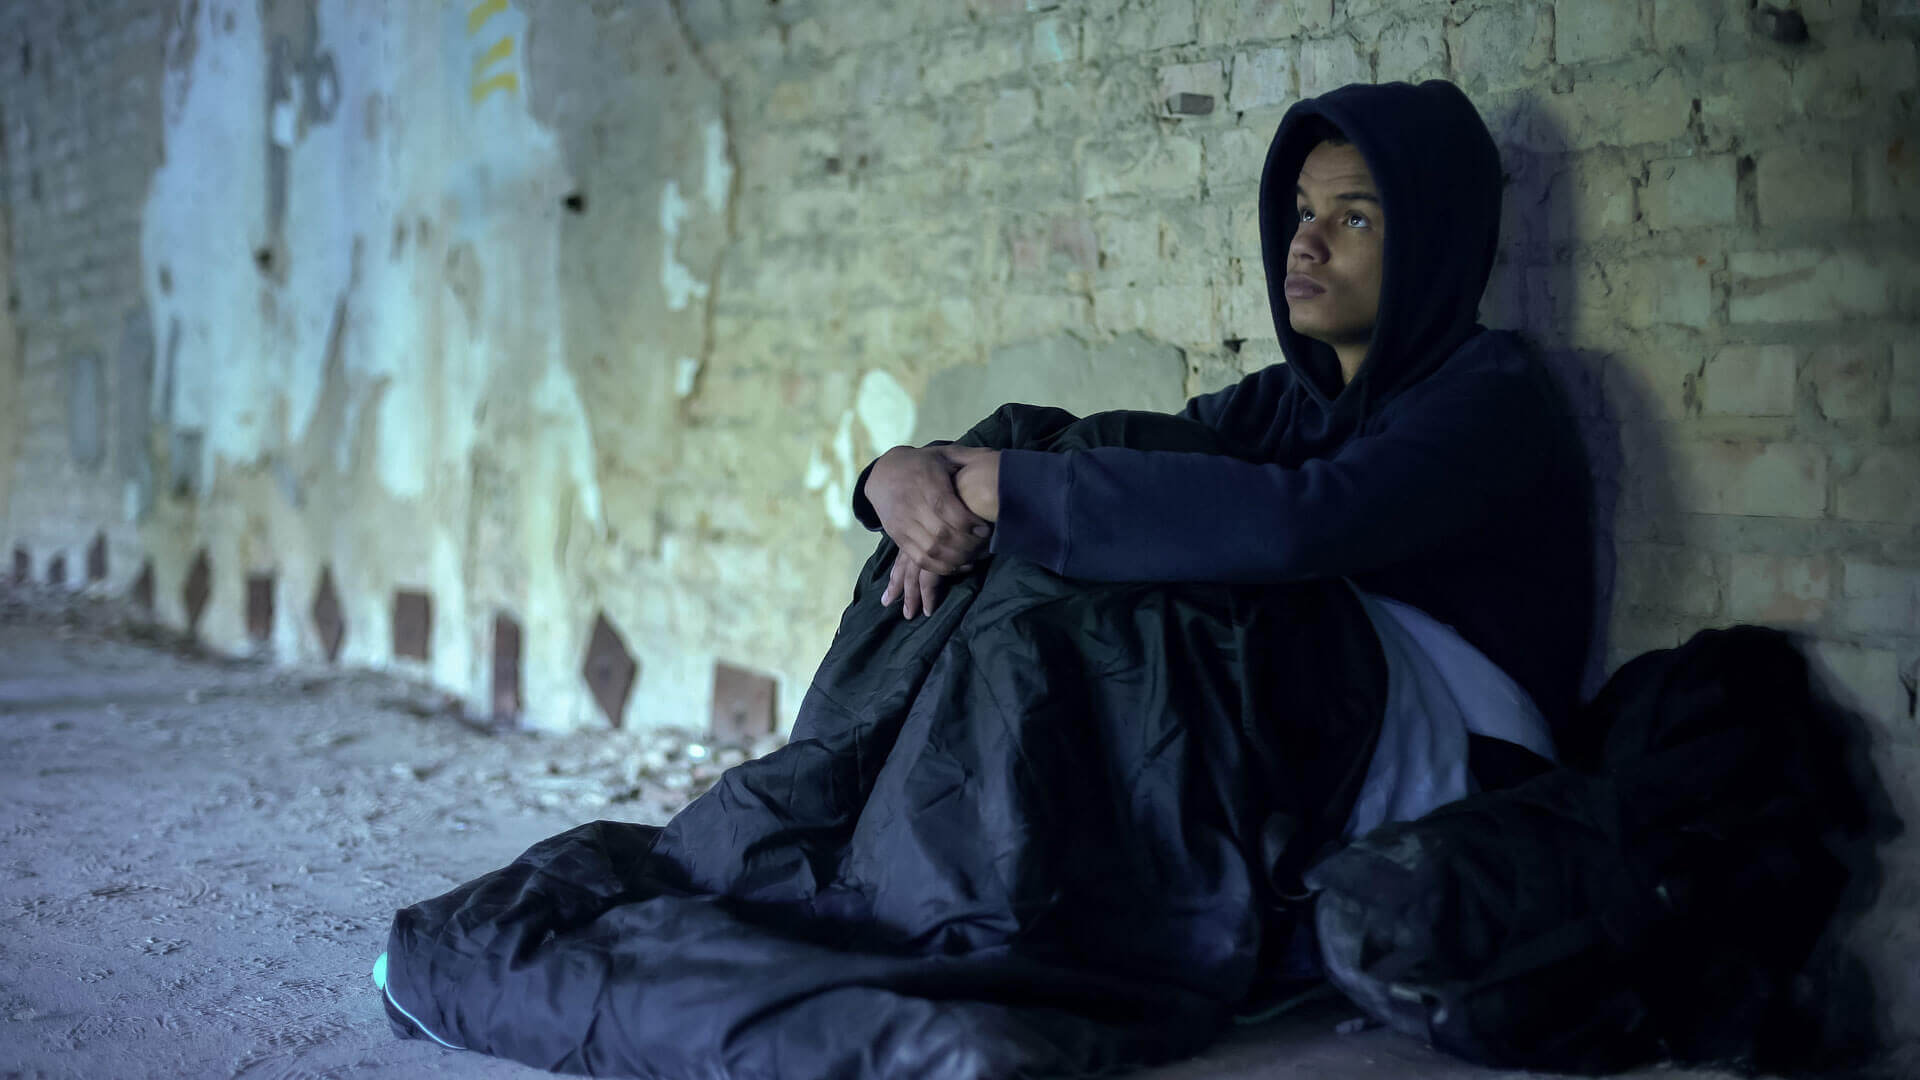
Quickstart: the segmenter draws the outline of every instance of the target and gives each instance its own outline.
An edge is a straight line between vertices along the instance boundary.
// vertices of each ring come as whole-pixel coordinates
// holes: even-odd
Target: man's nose
[[[1316,262],[1325,262],[1328,252],[1324,238],[1320,232],[1318,222],[1305,222],[1298,225],[1296,232],[1289,246],[1290,254],[1310,259]]]

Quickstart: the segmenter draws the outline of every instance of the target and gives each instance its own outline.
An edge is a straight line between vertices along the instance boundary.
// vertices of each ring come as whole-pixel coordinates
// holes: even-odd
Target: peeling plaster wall
[[[306,614],[320,565],[331,566],[347,621],[342,663],[395,665],[390,610],[395,589],[426,591],[436,603],[426,674],[477,702],[487,699],[487,630],[496,607],[524,618],[531,647],[525,691],[543,725],[591,723],[591,706],[574,673],[584,634],[559,566],[567,530],[603,528],[590,427],[565,355],[557,223],[570,181],[556,139],[526,108],[528,16],[512,4],[185,4],[167,39],[163,162],[148,185],[140,247],[154,339],[167,342],[156,384],[154,421],[167,431],[177,497],[160,503],[146,528],[166,542],[208,544],[220,583],[248,573],[276,572],[283,588],[272,639],[280,656],[314,656],[318,644]],[[483,440],[495,461],[513,461],[516,483],[480,495],[505,504],[483,509],[514,527],[485,552],[474,551],[472,457]],[[250,647],[237,604],[213,604],[201,633],[213,646],[239,651]],[[234,517],[238,535],[207,527],[208,518]],[[158,590],[164,612],[173,604],[164,572]]]
[[[1822,672],[1875,723],[1875,753],[1901,810],[1920,817],[1920,351],[1920,157],[1914,140],[1920,15],[1911,3],[1787,0],[1800,27],[1744,0],[963,0],[459,1],[433,5],[351,0],[116,0],[0,6],[0,274],[19,303],[0,316],[0,542],[77,588],[96,540],[109,558],[99,591],[150,588],[162,620],[189,623],[198,556],[210,568],[198,634],[219,649],[311,661],[327,655],[317,601],[324,570],[337,591],[347,662],[427,675],[483,712],[492,700],[494,619],[519,625],[525,724],[706,724],[718,662],[767,674],[788,725],[873,543],[846,505],[858,468],[890,445],[951,436],[1004,400],[1166,409],[1280,359],[1260,268],[1255,193],[1271,129],[1292,101],[1354,79],[1455,78],[1483,110],[1510,173],[1502,253],[1480,316],[1532,336],[1569,390],[1600,481],[1609,598],[1588,686],[1629,657],[1711,626],[1760,621],[1803,633]],[[1886,904],[1862,931],[1890,944],[1874,962],[1898,1031],[1917,1038],[1920,840],[1891,855]],[[599,618],[609,630],[611,678],[612,719],[582,676]],[[424,645],[395,638],[396,592],[428,596],[433,626]],[[247,579],[267,574],[275,604],[263,643],[247,627]]]
[[[7,522],[15,462],[18,457],[24,419],[24,402],[20,391],[22,359],[13,313],[17,298],[13,285],[8,207],[0,206],[0,522]],[[4,143],[0,143],[0,176],[5,174]],[[10,561],[0,573],[12,573]]]

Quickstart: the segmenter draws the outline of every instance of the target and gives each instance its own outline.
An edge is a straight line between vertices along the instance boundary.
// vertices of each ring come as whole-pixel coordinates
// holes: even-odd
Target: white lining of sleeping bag
[[[1379,636],[1388,669],[1387,699],[1379,740],[1344,833],[1351,840],[1386,822],[1417,819],[1434,809],[1480,790],[1469,769],[1467,734],[1474,733],[1515,743],[1557,763],[1558,758],[1546,720],[1523,688],[1453,629],[1412,605],[1364,591],[1348,579]]]
[[[455,1045],[441,1038],[398,1002],[393,996],[388,986],[387,972],[388,956],[387,952],[382,952],[374,963],[372,970],[372,979],[388,1001],[403,1015],[423,1032],[439,1044],[450,1049],[465,1051],[465,1047]]]

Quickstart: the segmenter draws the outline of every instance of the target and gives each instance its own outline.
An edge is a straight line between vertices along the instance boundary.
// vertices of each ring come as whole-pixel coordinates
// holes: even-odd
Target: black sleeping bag
[[[597,820],[544,840],[506,866],[395,914],[386,949],[387,1008],[395,1030],[557,1071],[666,1078],[973,1078],[1091,1074],[1192,1055],[1221,1034],[1266,978],[1300,919],[1304,868],[1334,847],[1366,771],[1384,710],[1386,662],[1366,614],[1341,580],[1258,586],[1101,583],[1066,580],[1026,560],[988,557],[952,587],[933,615],[909,622],[879,603],[897,548],[884,537],[863,571],[785,747],[735,767],[663,827]],[[1062,450],[1105,445],[1231,453],[1211,428],[1164,414],[1115,412],[1078,419],[1057,409],[1007,405],[959,440],[967,445]]]

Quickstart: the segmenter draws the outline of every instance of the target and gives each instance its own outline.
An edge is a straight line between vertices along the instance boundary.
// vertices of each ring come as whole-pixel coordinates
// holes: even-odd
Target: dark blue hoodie
[[[1181,414],[1217,428],[1249,458],[1107,448],[1062,453],[1003,451],[993,554],[1033,560],[1064,576],[1092,580],[1270,582],[1338,577],[1420,608],[1453,628],[1527,689],[1557,732],[1575,703],[1588,644],[1593,598],[1590,481],[1576,430],[1543,366],[1515,335],[1478,325],[1477,309],[1495,258],[1503,177],[1497,149],[1472,102],[1452,83],[1437,81],[1349,86],[1292,105],[1279,124],[1263,170],[1258,207],[1270,305],[1287,363],[1272,364],[1235,385],[1188,401]],[[1282,285],[1296,223],[1294,187],[1301,164],[1318,139],[1307,119],[1318,115],[1335,124],[1364,156],[1383,203],[1385,230],[1383,282],[1373,338],[1362,368],[1345,386],[1332,348],[1292,331]],[[855,506],[870,528],[877,524],[864,497]]]

